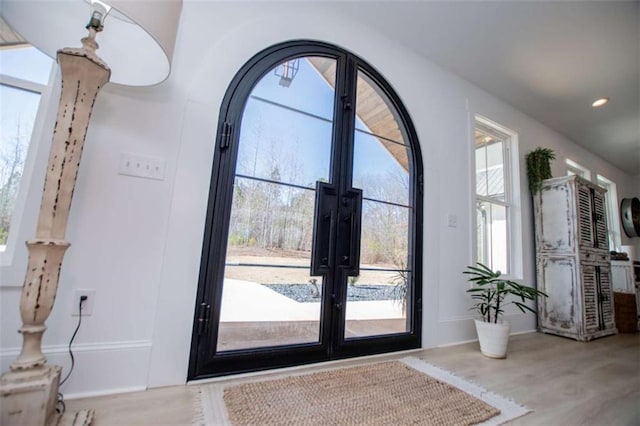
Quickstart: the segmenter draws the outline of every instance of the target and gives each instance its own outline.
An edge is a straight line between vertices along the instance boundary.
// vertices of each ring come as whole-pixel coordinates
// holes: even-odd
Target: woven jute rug
[[[449,383],[463,380],[414,358],[407,358],[400,361],[390,361],[306,374],[290,375],[276,379],[257,381],[235,385],[207,385],[201,387],[202,408],[203,412],[197,419],[196,424],[217,425],[221,424],[270,426],[278,425],[469,425],[482,423],[497,424],[524,414],[529,411],[471,384],[464,385],[466,392],[460,389],[460,383]],[[484,396],[490,395],[490,401],[480,400]]]

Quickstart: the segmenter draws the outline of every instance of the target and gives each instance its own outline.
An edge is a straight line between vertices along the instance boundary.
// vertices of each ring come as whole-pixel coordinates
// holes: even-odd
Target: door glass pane
[[[379,137],[382,139],[381,143],[394,142],[397,144],[406,145],[405,130],[392,103],[376,83],[367,75],[360,71],[358,73],[356,103],[356,132],[363,132],[370,133]],[[403,166],[407,167],[406,162]]]
[[[330,162],[334,93],[324,74],[335,68],[335,61],[324,58],[300,58],[293,61],[283,62],[264,76],[253,90],[246,105],[242,121],[228,237],[217,347],[217,351],[223,351],[320,342],[321,295],[323,290],[323,278],[309,276],[310,266],[316,180],[330,181]],[[318,70],[311,61],[324,70]]]
[[[393,106],[375,82],[364,73],[358,72],[356,107],[356,128],[354,136],[353,187],[363,189],[360,272],[360,276],[349,278],[347,289],[345,339],[407,332],[411,329],[408,321],[407,306],[411,305],[411,287],[409,253],[412,208],[410,204],[411,158],[410,147],[404,144],[404,130]]]
[[[349,278],[347,289],[347,322],[345,330],[345,338],[397,333],[408,331],[407,325],[406,296],[411,282],[408,278],[410,273],[408,264],[409,226],[410,208],[397,206],[379,202],[364,200],[362,206],[362,218],[360,276]]]
[[[368,134],[355,132],[354,142],[353,187],[362,189],[365,198],[407,205],[409,201],[409,173],[403,164],[408,164],[408,146],[394,144],[386,145],[380,139]]]
[[[409,284],[411,280],[410,272],[406,270],[387,270],[381,271],[368,267],[364,270],[362,266],[359,277],[350,277],[348,284],[347,295],[345,333],[345,339],[379,335],[403,333],[409,331],[409,325],[407,321],[407,302],[410,298],[408,292],[410,288]]]
[[[334,95],[334,90],[311,62],[320,66],[326,64],[335,64],[335,61],[324,58],[299,58],[280,65],[264,76],[253,90],[246,104],[242,122],[238,157],[236,169],[237,174],[284,182],[313,188],[317,180],[329,181]],[[297,69],[290,64],[295,61]]]
[[[409,224],[411,209],[407,207],[403,207],[375,201],[364,200],[362,204],[361,251],[361,265],[368,265],[388,269],[406,269],[409,243]]]
[[[227,255],[228,263],[225,272],[217,351],[222,351],[318,342],[320,333],[320,321],[321,297],[323,284],[321,277],[310,277],[308,271],[310,263],[308,259],[292,259],[281,256],[271,256],[266,251],[259,257],[255,251],[231,250]],[[264,264],[244,263],[243,261],[251,262],[262,261]],[[267,266],[275,264],[284,264],[280,266]]]

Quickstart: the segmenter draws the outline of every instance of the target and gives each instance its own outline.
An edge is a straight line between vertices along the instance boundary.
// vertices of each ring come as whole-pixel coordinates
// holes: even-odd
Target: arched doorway
[[[422,164],[418,141],[405,109],[389,84],[371,66],[353,54],[324,42],[294,41],[274,46],[256,55],[239,71],[226,93],[220,113],[196,310],[189,373],[191,379],[420,347],[421,323]]]

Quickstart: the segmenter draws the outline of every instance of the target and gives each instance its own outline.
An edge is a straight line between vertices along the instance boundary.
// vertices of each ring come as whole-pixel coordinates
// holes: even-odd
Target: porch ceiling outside
[[[399,124],[390,107],[385,103],[384,99],[366,79],[360,74],[358,80],[356,100],[356,112],[357,116],[377,139],[382,146],[395,158],[405,171],[409,171],[409,163],[406,142]],[[330,86],[335,89],[336,62],[320,57],[307,58],[311,64],[321,75]]]

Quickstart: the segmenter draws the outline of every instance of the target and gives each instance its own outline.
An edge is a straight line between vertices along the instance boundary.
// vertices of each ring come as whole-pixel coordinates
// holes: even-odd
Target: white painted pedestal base
[[[55,418],[55,408],[61,371],[61,366],[47,366],[41,368],[22,371],[12,371],[1,376],[0,383],[0,425],[43,425]]]
[[[32,369],[24,371],[14,371],[4,374],[0,379],[0,426],[30,426],[37,425],[60,426],[86,426],[92,423],[94,415],[94,410],[84,410],[60,415],[55,412],[61,371],[61,366],[48,366],[37,369]]]

